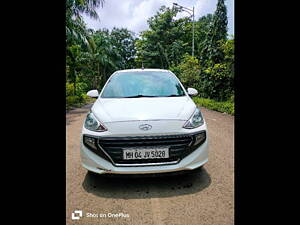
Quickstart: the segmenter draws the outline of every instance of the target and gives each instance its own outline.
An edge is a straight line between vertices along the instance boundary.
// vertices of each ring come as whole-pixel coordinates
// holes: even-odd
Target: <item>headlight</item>
[[[201,113],[199,109],[200,108],[196,108],[196,109],[190,119],[184,124],[183,128],[190,129],[196,128],[204,124],[204,121]]]
[[[92,112],[91,112],[87,115],[84,125],[84,127],[89,130],[93,131],[102,132],[107,130],[96,118]]]

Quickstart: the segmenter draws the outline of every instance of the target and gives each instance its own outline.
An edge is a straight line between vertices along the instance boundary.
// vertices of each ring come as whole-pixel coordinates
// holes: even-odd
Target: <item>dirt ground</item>
[[[82,108],[69,111],[66,115],[67,120],[66,129],[67,135],[66,170],[67,174],[66,187],[67,225],[77,224],[88,225],[103,224],[108,225],[112,224],[157,225],[234,225],[234,117],[229,115],[201,108],[201,110],[208,125],[209,147],[209,161],[202,169],[191,175],[187,175],[164,177],[141,177],[137,178],[125,177],[103,177],[89,174],[80,164],[80,134],[84,119],[91,106],[91,104]],[[83,210],[83,216],[78,220],[71,220],[73,210]]]

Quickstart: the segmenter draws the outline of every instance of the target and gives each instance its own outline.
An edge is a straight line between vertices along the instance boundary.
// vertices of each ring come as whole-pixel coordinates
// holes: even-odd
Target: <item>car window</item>
[[[142,71],[140,72],[134,71],[130,72],[119,72],[112,76],[112,77],[105,87],[102,93],[101,98],[116,98],[139,97],[153,97],[180,96],[184,96],[185,93],[177,79],[173,74],[169,72],[157,71]]]

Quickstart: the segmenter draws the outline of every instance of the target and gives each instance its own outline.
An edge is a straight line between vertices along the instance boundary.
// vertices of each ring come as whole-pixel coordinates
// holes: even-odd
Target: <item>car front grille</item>
[[[204,131],[191,134],[177,135],[155,136],[149,136],[127,137],[100,137],[96,139],[97,145],[97,150],[92,151],[104,159],[111,161],[115,166],[134,166],[144,164],[144,165],[167,164],[178,163],[182,159],[199,147],[206,139],[206,132]],[[123,148],[148,148],[150,147],[165,147],[169,148],[169,158],[151,159],[141,159],[123,160]],[[196,135],[202,135],[200,142],[196,143]]]

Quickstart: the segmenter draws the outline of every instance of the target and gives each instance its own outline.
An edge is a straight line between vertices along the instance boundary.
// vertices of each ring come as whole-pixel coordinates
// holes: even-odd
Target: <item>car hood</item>
[[[188,120],[194,111],[196,106],[189,96],[184,96],[182,97],[174,97],[134,98],[98,98],[91,109],[95,116],[102,122],[136,121],[137,120]]]

